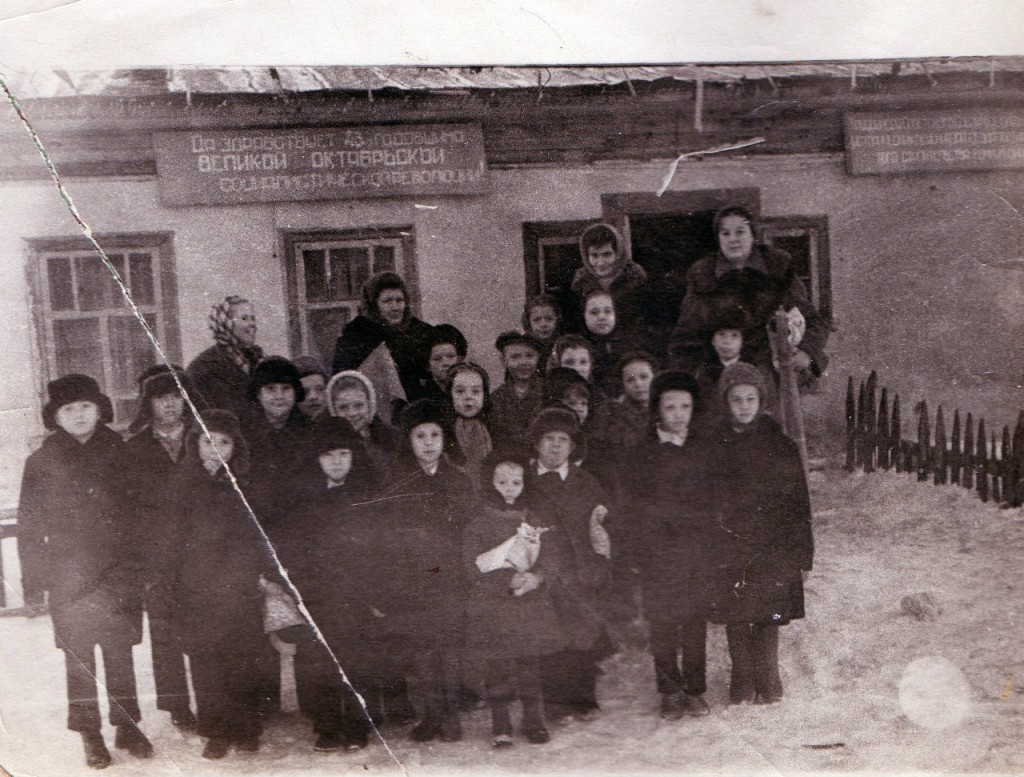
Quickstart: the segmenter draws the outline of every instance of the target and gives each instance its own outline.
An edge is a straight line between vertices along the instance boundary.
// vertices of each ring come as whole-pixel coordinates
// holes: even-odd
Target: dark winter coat
[[[294,488],[299,478],[298,472],[307,459],[307,446],[312,424],[295,406],[283,426],[279,429],[272,426],[261,412],[252,416],[250,423],[243,426],[243,432],[250,451],[250,465],[245,493],[261,522],[270,532],[275,523],[284,519],[281,514],[288,509],[288,495]]]
[[[764,246],[755,246],[747,266],[740,270],[720,271],[726,260],[718,255],[707,256],[694,263],[687,272],[685,296],[681,304],[677,325],[671,336],[669,350],[679,369],[692,372],[704,357],[709,324],[727,310],[741,309],[752,323],[749,329],[744,330],[744,345],[758,367],[769,367],[771,360],[766,325],[780,306],[787,310],[795,306],[800,310],[806,320],[806,331],[799,348],[812,358],[812,374],[819,376],[828,364],[824,351],[828,334],[828,325],[810,301],[803,284],[795,274],[788,253]]]
[[[348,370],[358,370],[367,357],[383,342],[394,360],[403,389],[409,403],[423,396],[423,383],[429,376],[428,366],[432,326],[411,315],[406,323],[399,327],[393,327],[367,315],[359,315],[346,325],[336,343],[332,366],[332,373]]]
[[[220,345],[214,345],[199,354],[187,367],[186,373],[201,401],[196,404],[201,408],[215,408],[227,410],[233,413],[243,422],[253,411],[252,406],[247,399],[247,392],[251,376],[230,356],[228,349]]]
[[[638,552],[644,610],[649,621],[680,622],[706,616],[708,611],[708,582],[719,532],[715,506],[716,495],[712,473],[714,449],[710,440],[692,428],[682,446],[660,441],[653,429],[641,447],[634,452],[630,474],[631,501],[637,514]]]
[[[623,390],[622,378],[619,362],[626,353],[643,348],[643,341],[636,333],[629,333],[622,327],[617,324],[614,330],[607,335],[599,335],[587,330],[582,334],[592,346],[593,362],[591,374],[593,383],[605,396],[614,398],[620,396]]]
[[[714,466],[719,474],[718,485],[722,529],[715,544],[716,567],[711,619],[717,622],[753,622],[783,624],[804,616],[802,574],[812,568],[813,548],[809,495],[796,444],[787,437],[772,418],[760,415],[748,431],[736,432],[730,424],[720,427]]]
[[[515,570],[503,569],[482,573],[476,565],[477,556],[496,547],[514,535],[522,521],[536,528],[546,525],[540,517],[525,509],[507,505],[492,488],[464,532],[462,551],[468,590],[466,602],[466,657],[471,664],[482,666],[486,660],[510,660],[520,657],[539,656],[556,652],[566,646],[566,638],[552,601],[550,585],[546,579],[557,575],[556,554],[548,549],[550,530],[541,535],[539,558],[531,571],[541,574],[545,579],[539,588],[521,596],[512,595],[509,584]]]
[[[526,490],[531,511],[553,528],[541,540],[549,544],[548,550],[556,554],[558,570],[549,581],[554,602],[571,648],[589,650],[603,633],[603,624],[599,611],[601,598],[607,587],[609,576],[609,561],[594,551],[590,539],[590,519],[593,509],[599,505],[609,506],[607,496],[594,476],[571,464],[567,478],[562,482],[554,472],[538,477],[535,466],[531,466],[527,476]],[[607,522],[613,521],[615,516],[609,515]]]
[[[700,410],[694,417],[694,424],[712,436],[729,417],[727,404],[720,395],[718,382],[725,367],[716,354],[709,358],[694,371],[693,376],[697,382],[700,399]],[[771,372],[759,366],[763,375],[766,392],[763,402],[763,411],[770,415],[774,415],[778,402],[778,391]],[[744,348],[739,360],[753,365],[752,357]]]
[[[222,469],[211,476],[196,457],[189,457],[170,485],[170,492],[176,495],[168,516],[175,528],[173,547],[161,575],[163,590],[172,602],[175,623],[186,652],[259,650],[258,645],[264,639],[262,607],[263,595],[259,583],[260,575],[279,583],[280,576],[269,549],[236,490]]]
[[[130,469],[122,436],[101,423],[84,445],[60,428],[53,432],[25,462],[18,512],[18,546],[25,600],[36,600],[48,591],[53,626],[57,644],[137,645],[141,638],[142,589],[138,526],[124,500],[126,472]]]
[[[646,297],[647,275],[643,267],[631,260],[624,262],[622,270],[607,287],[603,286],[586,261],[576,272],[571,283],[571,289],[575,297],[572,314],[575,319],[567,322],[566,331],[574,331],[585,332],[583,312],[585,297],[592,291],[599,290],[606,291],[612,298],[616,312],[617,324],[629,331],[642,331]]]
[[[397,461],[393,480],[386,488],[383,496],[390,497],[383,503],[389,506],[399,502],[405,505],[405,509],[413,511],[415,522],[430,526],[448,537],[456,548],[461,548],[463,529],[476,508],[476,498],[469,478],[445,457],[441,459],[434,475],[428,476],[407,451]],[[403,501],[396,498],[402,495],[413,497]]]
[[[390,482],[393,476],[395,467],[403,449],[408,443],[405,436],[400,429],[385,422],[376,414],[367,429],[367,434],[364,438],[364,443],[373,468],[376,481],[381,484]]]
[[[531,381],[528,392],[521,399],[516,393],[510,380],[505,383],[493,392],[490,397],[491,406],[488,416],[488,425],[495,447],[506,445],[524,446],[527,442],[526,434],[531,420],[543,403],[543,379],[536,375]]]

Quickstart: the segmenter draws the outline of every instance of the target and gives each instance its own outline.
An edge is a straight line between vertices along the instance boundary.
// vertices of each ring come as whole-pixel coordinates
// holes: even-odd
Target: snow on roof
[[[499,90],[537,87],[560,88],[611,85],[662,80],[728,82],[747,79],[828,78],[848,78],[855,72],[858,77],[925,75],[934,78],[950,72],[1024,72],[1024,57],[954,58],[928,60],[889,60],[796,63],[736,64],[691,64],[667,66],[525,67],[362,67],[340,66],[292,67],[172,68],[130,69],[70,72],[59,69],[43,69],[4,76],[13,93],[23,99],[81,96],[145,97],[176,93],[215,94],[302,92],[334,90],[349,91],[392,89],[407,91]]]

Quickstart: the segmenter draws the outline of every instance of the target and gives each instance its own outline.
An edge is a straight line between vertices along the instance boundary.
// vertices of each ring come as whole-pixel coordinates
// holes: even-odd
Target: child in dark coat
[[[541,682],[548,720],[562,720],[571,715],[584,719],[591,719],[599,709],[596,695],[597,661],[607,653],[607,639],[600,613],[599,600],[608,582],[608,561],[611,551],[608,535],[602,524],[608,512],[605,493],[594,476],[572,463],[585,446],[576,415],[568,408],[548,407],[539,412],[530,427],[530,438],[536,459],[529,469],[526,486],[532,508],[550,522],[551,530],[544,536],[559,560],[557,576],[551,581],[552,595],[568,639],[568,648],[544,657],[541,662]]]
[[[360,436],[369,455],[377,484],[382,485],[390,481],[399,452],[405,447],[406,442],[400,429],[385,422],[378,413],[375,389],[369,378],[354,369],[337,373],[332,377],[327,386],[327,401],[330,414],[345,419]]]
[[[427,366],[429,375],[424,380],[423,398],[443,401],[447,396],[448,371],[457,364],[466,361],[468,350],[468,344],[462,332],[452,324],[442,323],[432,327],[428,341],[429,349]]]
[[[479,492],[481,488],[481,464],[493,448],[492,440],[486,421],[490,405],[489,376],[483,368],[473,363],[462,363],[450,368],[447,378],[448,399],[454,411],[453,436],[454,447],[457,451],[457,463],[469,478],[474,490]]]
[[[743,362],[727,366],[719,381],[719,391],[730,412],[730,420],[720,428],[717,467],[723,513],[722,527],[717,544],[718,567],[712,593],[712,621],[725,624],[731,661],[730,702],[738,704],[751,702],[769,704],[782,700],[783,692],[778,665],[778,627],[804,615],[802,572],[811,570],[813,555],[810,506],[807,485],[796,444],[783,434],[777,423],[760,410],[766,394],[762,372]]]
[[[647,438],[632,458],[631,500],[638,510],[639,541],[637,557],[640,568],[644,610],[650,625],[650,644],[658,692],[662,695],[661,717],[675,721],[685,715],[707,715],[708,707],[702,698],[706,688],[706,633],[708,560],[717,532],[713,500],[715,495],[709,465],[713,452],[709,439],[693,428],[691,421],[701,398],[695,380],[684,372],[670,370],[655,376],[650,393],[650,424]]]
[[[187,460],[171,484],[171,493],[178,495],[168,518],[179,532],[162,576],[165,592],[174,602],[176,620],[190,663],[197,704],[198,734],[209,738],[202,755],[210,760],[224,758],[232,746],[249,753],[259,749],[262,702],[267,674],[267,643],[263,627],[261,577],[281,584],[279,572],[263,536],[232,481],[232,475],[243,484],[249,468],[248,448],[236,417],[228,411],[207,410],[200,414],[206,433],[195,427],[187,436]]]
[[[500,446],[524,445],[530,420],[541,406],[543,397],[543,381],[538,371],[540,356],[545,347],[532,336],[514,331],[507,331],[498,336],[494,345],[500,354],[505,370],[505,383],[491,394],[491,408],[488,418],[493,443]]]
[[[82,734],[87,766],[102,769],[112,762],[103,738],[96,674],[95,647],[102,650],[110,719],[117,731],[115,745],[142,759],[152,756],[152,746],[136,725],[140,718],[131,646],[141,641],[142,612],[141,577],[136,553],[140,543],[132,512],[122,499],[125,489],[124,473],[130,467],[122,438],[107,425],[113,420],[113,405],[92,377],[71,373],[47,384],[49,399],[42,412],[44,427],[52,433],[25,463],[18,512],[18,546],[26,607],[37,611],[43,608],[47,591],[56,645],[65,653],[68,705],[67,728]]]
[[[495,451],[485,459],[482,471],[485,487],[481,506],[464,533],[463,554],[469,585],[467,600],[467,655],[470,663],[484,665],[486,691],[492,714],[493,745],[499,747],[513,744],[509,706],[517,694],[522,704],[521,734],[530,742],[538,745],[550,739],[541,714],[540,657],[564,648],[566,640],[545,579],[555,567],[554,554],[546,549],[543,535],[550,530],[541,517],[524,508],[520,501],[529,464],[525,457],[512,451]]]
[[[620,359],[628,352],[642,347],[641,339],[638,332],[630,332],[619,322],[613,298],[607,291],[595,290],[588,293],[584,299],[584,312],[585,330],[583,335],[591,345],[591,352],[594,360],[592,368],[592,377],[595,383],[607,397],[618,397],[623,389],[619,367]]]
[[[561,332],[562,324],[558,301],[550,294],[539,294],[527,300],[524,309],[522,320],[523,331],[532,336],[543,346],[539,363],[543,365],[547,364],[555,343]]]

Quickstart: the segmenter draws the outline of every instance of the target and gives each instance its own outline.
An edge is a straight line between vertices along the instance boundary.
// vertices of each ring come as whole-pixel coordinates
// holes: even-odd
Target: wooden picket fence
[[[932,425],[927,402],[923,401],[917,410],[917,441],[903,439],[900,396],[896,393],[891,396],[884,386],[879,391],[877,374],[873,370],[855,394],[853,376],[849,378],[846,399],[846,468],[851,471],[859,467],[865,471],[888,470],[916,475],[918,481],[931,481],[936,485],[955,485],[976,491],[982,501],[993,501],[1005,507],[1019,507],[1024,499],[1024,410],[1019,415],[1013,433],[1004,424],[1000,440],[994,428],[987,432],[985,418],[974,419],[970,412],[962,424],[959,408],[954,411],[951,432],[947,439],[946,423],[942,406],[938,406]]]

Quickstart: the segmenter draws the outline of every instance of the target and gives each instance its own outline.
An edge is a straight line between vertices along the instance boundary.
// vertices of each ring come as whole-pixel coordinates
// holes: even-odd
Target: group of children
[[[527,303],[524,328],[496,338],[506,380],[491,393],[487,371],[467,360],[466,338],[448,324],[430,330],[425,396],[402,407],[395,425],[381,419],[373,383],[356,369],[330,374],[313,359],[266,358],[251,372],[246,417],[212,406],[194,416],[182,396],[201,404],[182,370],[160,364],[140,376],[140,411],[127,444],[111,428],[110,401],[87,375],[70,375],[51,382],[43,420],[52,433],[26,463],[18,519],[26,605],[39,607],[47,591],[57,643],[67,657],[69,728],[82,734],[88,765],[99,769],[112,762],[101,733],[93,652],[103,650],[115,744],[144,759],[153,749],[140,729],[130,646],[140,641],[142,610],[148,613],[158,705],[180,729],[197,729],[209,759],[258,749],[263,721],[279,703],[275,643],[293,643],[299,708],[313,723],[316,750],[360,749],[378,726],[409,724],[414,741],[461,739],[460,714],[481,698],[490,706],[494,747],[513,745],[512,704],[521,702],[520,735],[531,744],[548,742],[548,725],[596,715],[598,663],[620,647],[629,628],[646,620],[663,718],[704,715],[706,623],[726,623],[732,668],[729,690],[732,703],[774,703],[783,697],[778,667],[778,626],[803,616],[802,575],[812,564],[808,492],[798,452],[770,416],[773,379],[761,368],[743,361],[743,327],[732,317],[717,319],[707,332],[708,360],[695,373],[664,369],[616,314],[632,287],[620,261],[621,290],[599,281],[581,295],[584,333],[559,335],[559,307],[547,296]],[[620,260],[600,228],[583,245],[589,268]],[[184,656],[188,656],[197,713],[191,711]]]

